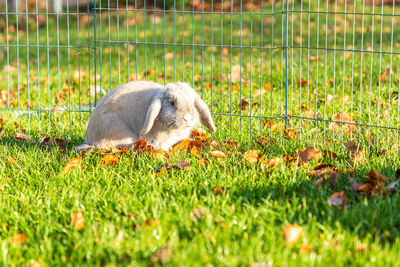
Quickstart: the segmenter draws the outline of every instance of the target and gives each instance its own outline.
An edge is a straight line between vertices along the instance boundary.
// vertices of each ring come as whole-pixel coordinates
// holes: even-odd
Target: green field
[[[105,1],[95,13],[71,8],[69,15],[48,15],[33,15],[0,15],[0,63],[1,170],[0,175],[0,235],[2,250],[0,261],[2,265],[105,265],[238,266],[397,266],[400,249],[400,198],[398,192],[358,193],[351,189],[348,181],[351,177],[361,184],[366,182],[370,171],[375,170],[389,178],[386,185],[399,179],[398,133],[399,107],[400,19],[389,5],[363,6],[361,1],[343,4],[321,1],[289,3],[287,44],[286,48],[286,14],[280,1],[274,7],[269,3],[250,5],[243,3],[242,13],[232,12],[229,5],[221,12],[217,10],[201,12],[201,5],[180,10],[137,11],[123,2],[118,9],[108,7]],[[202,157],[210,159],[208,164],[199,165],[200,159],[187,152],[176,153],[160,158],[141,152],[113,153],[120,156],[118,164],[112,167],[100,162],[105,155],[98,152],[80,155],[73,148],[83,143],[86,124],[95,101],[111,89],[130,80],[145,79],[162,83],[185,81],[193,86],[209,105],[218,129],[212,138],[219,141],[221,146],[208,147],[201,151]],[[304,164],[285,162],[262,171],[258,163],[250,164],[238,153],[257,148],[268,159],[299,155],[299,150],[311,146],[336,153],[336,158],[324,156]],[[324,163],[331,164],[338,176],[316,187],[316,178],[306,174],[315,167]],[[285,244],[282,227],[289,224],[301,225],[303,233],[294,245]],[[186,160],[191,166],[186,170],[172,169],[160,175],[155,170],[163,163],[177,163]],[[45,136],[67,140],[69,144],[65,147],[38,145]],[[332,194],[346,189],[347,203],[336,206],[327,203]],[[63,167],[74,157],[82,157],[82,167],[65,172]],[[362,146],[360,154],[350,152],[343,144],[353,140]],[[213,158],[208,153],[214,149],[233,153],[226,158]],[[70,217],[80,210],[85,221],[81,228]],[[15,134],[25,132],[34,142],[16,140]],[[226,140],[238,141],[238,147],[224,147]],[[351,123],[343,127],[330,123],[332,119]],[[271,140],[263,147],[256,142],[263,136]],[[297,134],[288,138],[285,125]]]

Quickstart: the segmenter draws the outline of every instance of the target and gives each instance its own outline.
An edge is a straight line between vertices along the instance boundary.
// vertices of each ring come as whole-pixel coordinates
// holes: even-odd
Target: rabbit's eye
[[[175,106],[175,102],[173,101],[172,101],[169,103],[173,106]]]

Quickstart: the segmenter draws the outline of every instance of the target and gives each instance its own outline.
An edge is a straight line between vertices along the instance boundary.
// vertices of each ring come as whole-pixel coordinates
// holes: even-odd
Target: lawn
[[[285,17],[282,4],[258,3],[252,8],[243,4],[243,13],[210,11],[200,13],[202,6],[188,7],[184,11],[136,12],[123,1],[119,9],[109,7],[104,1],[95,14],[73,8],[68,12],[81,15],[10,15],[0,17],[0,54],[1,126],[0,213],[1,264],[42,266],[63,265],[127,265],[136,266],[159,265],[298,266],[304,265],[333,266],[397,266],[400,247],[400,186],[394,183],[400,178],[398,148],[400,49],[399,45],[400,21],[390,6],[363,6],[361,1],[346,5],[320,1],[290,3],[288,17],[288,49],[285,48]],[[130,80],[144,79],[165,83],[184,80],[193,86],[209,105],[218,129],[211,137],[199,136],[203,147],[198,155],[191,146],[165,154],[147,150],[76,152],[74,147],[83,143],[87,120],[94,103],[111,89]],[[156,169],[163,164],[177,164],[187,162],[188,166]],[[214,151],[224,152],[225,158],[214,157]],[[75,159],[75,167],[68,168],[70,159]],[[49,136],[58,142],[40,141]],[[385,14],[361,16],[360,12]],[[286,60],[287,51],[287,90],[285,80]],[[348,122],[344,126],[329,120]]]

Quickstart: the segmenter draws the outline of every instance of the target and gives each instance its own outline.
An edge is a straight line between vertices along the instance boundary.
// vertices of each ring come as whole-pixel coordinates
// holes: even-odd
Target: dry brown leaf
[[[17,133],[13,135],[15,136],[14,137],[17,142],[19,142],[23,140],[29,143],[34,143],[34,141],[30,139],[31,138],[27,135],[23,133]]]
[[[343,206],[347,204],[348,202],[348,200],[346,196],[346,191],[344,190],[337,192],[331,195],[327,202],[329,204],[333,206]]]
[[[318,160],[322,158],[322,154],[319,150],[314,147],[303,148],[299,153],[299,158],[300,162],[306,163],[313,160],[314,159]]]
[[[85,218],[84,218],[82,209],[78,209],[78,211],[74,213],[71,214],[70,217],[72,223],[75,229],[80,230],[82,230],[84,228],[85,224]]]
[[[246,110],[250,103],[246,100],[244,99],[242,99],[239,104],[239,108],[242,110]]]
[[[65,164],[64,170],[64,174],[69,172],[72,169],[76,168],[81,167],[82,162],[82,158],[81,157],[78,157],[70,159],[66,165]]]
[[[301,237],[303,232],[303,228],[301,226],[289,224],[282,228],[284,237],[284,239],[287,245],[292,245],[297,242],[297,240]]]
[[[344,143],[344,145],[349,152],[351,153],[355,153],[361,151],[362,149],[361,144],[360,146],[357,142],[353,141],[349,141],[349,142]]]
[[[376,185],[380,183],[384,183],[389,181],[389,178],[381,174],[375,170],[371,170],[369,173],[369,180],[372,184]]]
[[[249,150],[245,152],[243,156],[250,164],[253,164],[257,162],[259,157],[259,155],[261,151],[259,150]]]
[[[260,145],[260,146],[264,148],[267,144],[273,144],[273,142],[271,138],[269,137],[263,137],[255,141]]]
[[[25,243],[27,239],[27,236],[25,234],[21,233],[18,233],[16,234],[12,237],[11,242],[16,245]]]
[[[173,168],[178,169],[186,169],[190,167],[190,166],[184,159],[182,162],[176,163],[172,165]]]
[[[287,139],[296,139],[298,135],[294,130],[288,129],[284,129],[283,137]]]
[[[200,166],[206,164],[208,164],[210,162],[209,159],[204,158],[200,160],[199,159],[198,164]]]
[[[323,150],[322,152],[325,158],[331,159],[333,160],[337,158],[338,156],[337,154],[331,151],[327,150]]]
[[[210,153],[209,151],[209,155],[212,157],[221,158],[227,158],[227,156],[224,152],[220,151],[212,151]]]
[[[114,166],[118,164],[120,157],[117,155],[109,154],[111,155],[106,155],[106,156],[102,158],[100,162],[104,164],[106,164],[110,166]]]
[[[368,193],[372,191],[374,187],[373,186],[372,184],[368,183],[363,183],[365,184],[360,184],[356,189],[357,192],[363,192]]]
[[[334,132],[338,132],[344,127],[349,130],[351,131],[355,131],[357,130],[357,126],[353,124],[356,123],[349,114],[348,114],[344,112],[341,112],[334,114],[332,118],[333,122],[329,124],[329,130],[333,131]]]
[[[279,164],[283,163],[284,159],[282,158],[276,157],[278,158],[266,159],[260,160],[260,167],[261,169],[268,168],[272,168],[278,165]]]
[[[260,90],[256,90],[253,94],[254,99],[255,98],[259,97],[263,95],[268,91],[264,89],[258,89]]]

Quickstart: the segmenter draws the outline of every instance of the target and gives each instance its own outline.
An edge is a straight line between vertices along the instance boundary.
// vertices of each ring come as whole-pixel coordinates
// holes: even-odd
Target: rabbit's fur
[[[102,98],[93,112],[89,120],[85,140],[86,143],[93,146],[97,149],[101,149],[105,148],[109,145],[118,146],[120,145],[129,146],[141,139],[145,139],[147,143],[157,148],[168,151],[170,147],[189,137],[192,128],[201,122],[210,130],[214,132],[216,128],[207,106],[190,86],[185,83],[173,83],[163,86],[154,82],[144,81],[135,81],[120,86],[114,89]]]

